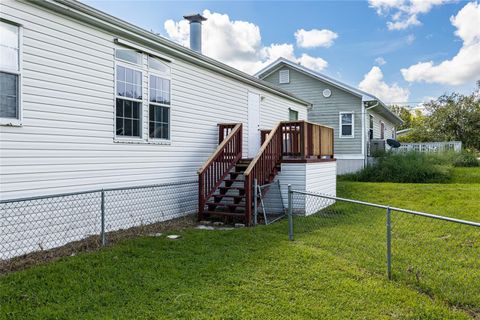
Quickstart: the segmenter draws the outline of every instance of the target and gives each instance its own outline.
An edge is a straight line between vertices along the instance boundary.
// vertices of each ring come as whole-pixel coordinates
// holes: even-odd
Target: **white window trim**
[[[149,49],[142,46],[140,46],[131,42],[120,38],[116,38],[115,40],[114,38],[114,42],[128,48],[143,52],[167,62],[173,62],[174,60],[170,58],[160,54],[154,51]]]
[[[386,136],[385,133],[387,130],[387,129],[385,124],[386,123],[381,120],[378,122],[380,122],[380,126],[379,131],[380,131],[380,135],[379,139],[384,140],[386,140],[385,137]],[[383,125],[383,139],[382,136],[382,123]]]
[[[114,54],[115,63],[114,72],[114,102],[113,107],[114,109],[113,126],[114,141],[119,142],[129,142],[138,143],[144,141],[144,102],[145,98],[144,85],[144,71],[142,66],[119,59],[117,59]],[[121,136],[116,134],[117,129],[116,126],[116,102],[117,98],[137,102],[141,102],[140,113],[140,121],[139,128],[140,136]],[[141,72],[141,80],[142,100],[135,99],[127,97],[119,96],[117,94],[117,67],[120,66],[132,69]],[[143,61],[143,54],[142,59]]]
[[[0,126],[6,126],[19,127],[23,126],[23,26],[19,23],[9,20],[0,19],[0,21],[14,25],[18,27],[19,33],[18,31],[19,41],[18,43],[19,47],[18,56],[19,70],[16,70],[0,68],[0,71],[16,74],[18,75],[18,119],[8,118],[4,118],[0,117]]]
[[[354,138],[355,119],[355,113],[354,111],[350,111],[348,112],[339,112],[339,138]],[[342,135],[342,115],[345,114],[352,114],[352,125],[351,123],[352,129],[352,134],[350,135]]]
[[[173,103],[172,100],[172,88],[171,71],[169,75],[156,70],[153,70],[148,72],[147,87],[147,101],[148,105],[147,112],[147,122],[148,126],[147,135],[147,141],[154,143],[163,144],[171,144],[171,131],[172,113],[172,109],[171,107]],[[150,123],[150,107],[149,109],[150,103],[157,106],[168,107],[169,109],[169,114],[168,133],[169,139],[165,139],[153,138],[150,137],[149,127]],[[150,74],[162,78],[170,80],[169,92],[170,100],[170,105],[153,102],[150,102]]]

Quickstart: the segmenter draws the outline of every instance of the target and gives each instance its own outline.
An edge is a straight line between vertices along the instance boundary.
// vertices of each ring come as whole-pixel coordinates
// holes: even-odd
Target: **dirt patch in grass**
[[[73,256],[81,252],[86,252],[96,250],[102,248],[101,239],[99,235],[92,235],[81,240],[68,243],[60,247],[30,253],[7,260],[0,260],[0,276],[12,272],[58,260],[64,257]],[[182,217],[176,219],[125,229],[110,232],[106,233],[106,247],[127,239],[173,230],[181,230],[195,226],[196,219],[196,215],[189,215]]]

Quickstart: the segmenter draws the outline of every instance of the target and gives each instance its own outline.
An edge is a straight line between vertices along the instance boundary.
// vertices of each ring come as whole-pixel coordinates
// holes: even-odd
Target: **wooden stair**
[[[242,159],[238,161],[234,167],[223,180],[221,184],[206,202],[204,212],[206,218],[224,218],[225,221],[231,220],[245,222],[246,202],[246,196],[244,172],[252,161],[252,159]],[[274,179],[276,175],[280,170],[280,166],[277,166],[274,171],[270,176],[270,183]],[[253,202],[249,205],[253,206]]]
[[[252,159],[242,159],[237,162],[232,170],[228,174],[210,198],[206,200],[204,213],[206,217],[241,218],[239,219],[232,219],[235,220],[243,220],[245,213],[245,207],[246,205],[245,200],[246,196],[245,189],[245,182],[243,174],[250,163]]]

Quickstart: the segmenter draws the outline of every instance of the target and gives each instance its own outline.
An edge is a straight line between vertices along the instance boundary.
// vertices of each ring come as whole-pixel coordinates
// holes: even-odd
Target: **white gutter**
[[[367,111],[376,107],[380,104],[377,100],[376,104],[367,108],[365,108],[365,111]]]

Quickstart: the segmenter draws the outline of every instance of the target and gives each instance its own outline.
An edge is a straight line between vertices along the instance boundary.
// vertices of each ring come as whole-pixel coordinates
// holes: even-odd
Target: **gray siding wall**
[[[308,114],[309,121],[333,127],[335,132],[335,154],[362,154],[362,102],[361,98],[330,85],[320,80],[311,77],[285,66],[284,67],[267,76],[263,79],[279,86],[312,103],[313,107]],[[339,131],[339,112],[354,112],[354,138],[340,138]],[[290,69],[290,83],[286,84],[279,84],[279,70]],[[331,90],[332,94],[329,98],[323,97],[322,91],[327,88]]]

